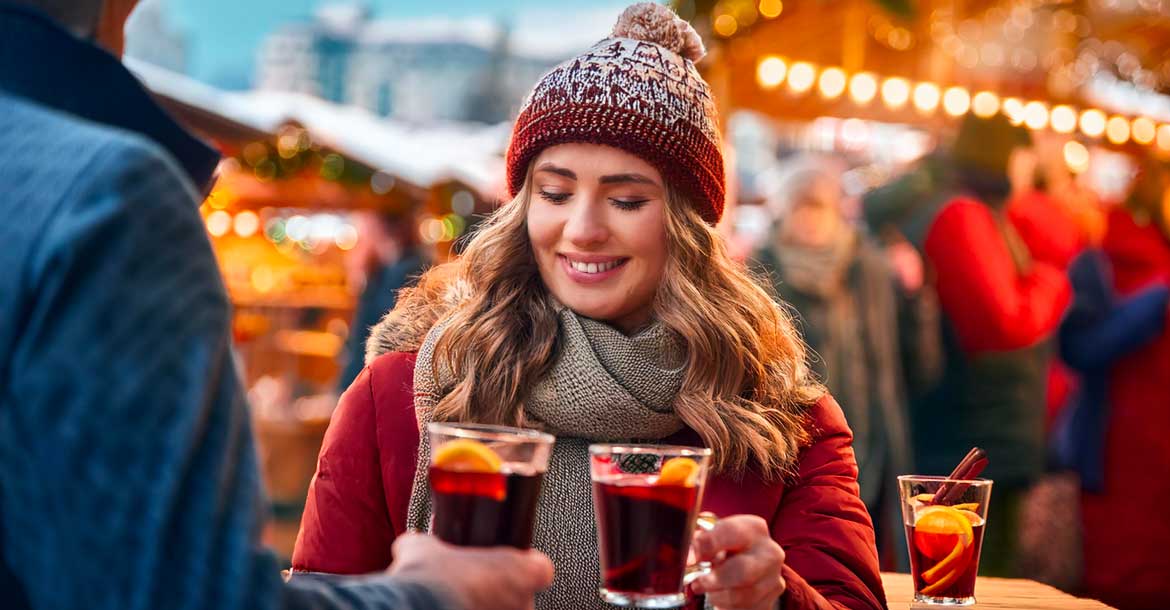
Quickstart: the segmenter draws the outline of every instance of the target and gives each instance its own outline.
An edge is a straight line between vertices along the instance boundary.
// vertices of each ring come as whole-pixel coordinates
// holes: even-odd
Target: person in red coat
[[[930,223],[924,242],[925,257],[933,273],[943,319],[945,367],[939,386],[911,405],[916,464],[923,473],[946,475],[972,445],[986,449],[991,463],[983,475],[995,481],[980,570],[984,575],[1017,576],[1015,562],[1020,501],[1044,471],[1047,374],[1051,357],[1051,340],[1070,300],[1071,289],[1060,260],[1068,251],[1058,247],[1031,247],[1020,234],[1033,235],[1034,203],[1021,201],[1009,209],[1011,189],[1007,171],[1015,156],[1030,146],[1029,134],[1000,115],[985,120],[968,114],[961,125],[951,155],[960,194],[945,204]]]
[[[715,560],[714,571],[694,582],[692,591],[722,610],[885,608],[871,521],[859,496],[851,434],[840,408],[809,371],[804,345],[786,314],[743,266],[731,259],[715,226],[721,216],[725,185],[714,103],[694,64],[703,52],[697,33],[664,6],[645,2],[626,9],[611,36],[544,76],[521,109],[506,158],[511,197],[472,238],[460,260],[433,268],[403,294],[368,342],[367,367],[344,394],[325,438],[294,553],[293,570],[353,574],[387,566],[396,536],[429,526],[427,469],[418,457],[430,448],[419,427],[430,421],[475,422],[539,428],[557,435],[538,504],[532,545],[552,558],[556,571],[552,587],[535,598],[537,610],[607,608],[597,593],[600,577],[588,462],[589,443],[633,441],[711,447],[714,471],[701,506],[720,517],[712,532],[697,533],[693,548],[698,560]]]
[[[1099,453],[1100,487],[1087,486],[1081,500],[1084,529],[1084,592],[1120,608],[1137,610],[1170,608],[1170,527],[1165,508],[1170,505],[1170,396],[1170,327],[1167,323],[1166,286],[1170,281],[1170,221],[1167,195],[1170,185],[1165,168],[1148,159],[1125,206],[1109,212],[1107,232],[1102,247],[1112,274],[1112,289],[1125,301],[1155,302],[1158,309],[1143,313],[1132,307],[1126,319],[1102,319],[1104,327],[1082,351],[1104,373],[1103,412],[1103,444]]]

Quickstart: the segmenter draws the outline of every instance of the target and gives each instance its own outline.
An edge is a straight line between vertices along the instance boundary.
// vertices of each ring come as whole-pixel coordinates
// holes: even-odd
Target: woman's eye
[[[630,211],[639,209],[649,201],[648,199],[638,199],[634,200],[624,199],[610,199],[619,209]]]
[[[542,190],[540,190],[539,194],[544,199],[552,203],[562,203],[568,200],[571,194],[567,193],[554,193]]]

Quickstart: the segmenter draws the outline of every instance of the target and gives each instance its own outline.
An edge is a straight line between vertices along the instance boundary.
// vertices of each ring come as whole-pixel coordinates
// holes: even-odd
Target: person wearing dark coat
[[[552,578],[546,558],[512,551],[457,551],[425,535],[402,539],[391,573],[340,581],[313,579],[284,584],[276,558],[258,542],[266,511],[248,413],[230,351],[230,312],[226,292],[198,211],[199,189],[208,184],[219,155],[175,124],[116,58],[89,40],[99,21],[118,35],[134,1],[0,2],[0,256],[0,463],[0,604],[5,610],[89,608],[100,610],[192,609],[407,610],[484,607],[483,600],[521,603]],[[502,562],[512,563],[511,573],[496,573]],[[439,566],[456,570],[440,576]]]
[[[903,381],[899,320],[900,300],[895,274],[883,253],[845,219],[841,207],[843,195],[838,177],[816,165],[796,161],[775,206],[780,216],[771,238],[755,257],[781,300],[795,310],[798,329],[816,356],[812,365],[841,403],[854,436],[854,452],[858,462],[861,497],[874,520],[880,556],[904,558],[906,550],[896,475],[913,472],[906,397]]]

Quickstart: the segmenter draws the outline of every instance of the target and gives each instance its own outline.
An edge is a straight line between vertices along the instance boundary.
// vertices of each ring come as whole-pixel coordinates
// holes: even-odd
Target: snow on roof
[[[308,130],[314,140],[381,170],[421,186],[426,186],[451,179],[462,181],[488,199],[497,196],[503,183],[504,165],[502,155],[510,133],[510,125],[483,126],[479,124],[454,122],[417,125],[386,119],[355,106],[339,105],[303,94],[271,91],[230,92],[217,89],[183,75],[131,58],[125,58],[124,62],[152,91],[187,104],[201,108],[258,130],[274,133],[283,125],[294,122]]]

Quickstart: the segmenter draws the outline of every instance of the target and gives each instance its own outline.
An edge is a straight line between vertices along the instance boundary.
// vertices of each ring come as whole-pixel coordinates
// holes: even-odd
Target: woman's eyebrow
[[[608,175],[601,177],[600,184],[617,184],[628,183],[658,185],[656,181],[651,178],[641,174],[635,173],[621,173],[623,174]]]
[[[556,166],[549,162],[545,162],[536,169],[537,172],[547,172],[562,176],[576,181],[577,177],[576,174],[569,169]]]

